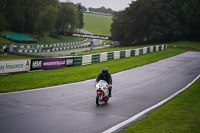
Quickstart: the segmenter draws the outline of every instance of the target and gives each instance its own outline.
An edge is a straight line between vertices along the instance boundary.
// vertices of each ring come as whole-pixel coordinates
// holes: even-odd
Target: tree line
[[[106,8],[103,6],[99,8],[94,8],[90,7],[88,8],[89,12],[94,13],[101,13],[108,14],[112,15],[114,11],[110,8]]]
[[[131,45],[136,43],[138,44],[150,42],[154,43],[157,42],[167,42],[180,40],[184,40],[199,41],[200,39],[200,0],[138,0],[131,2],[130,6],[123,11],[115,12],[113,15],[113,22],[111,25],[111,32],[113,39],[119,41],[124,45]]]
[[[59,3],[59,0],[6,0],[1,0],[0,3],[0,31],[4,30],[8,30],[20,33],[29,33],[34,35],[38,38],[46,34],[54,33],[55,32],[60,31],[73,30],[77,28],[83,28],[84,24],[83,23],[83,15],[81,7],[83,7],[79,4],[75,5],[71,3]]]

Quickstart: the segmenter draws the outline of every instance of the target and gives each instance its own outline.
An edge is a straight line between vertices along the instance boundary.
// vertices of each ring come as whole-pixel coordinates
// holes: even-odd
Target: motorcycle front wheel
[[[98,106],[102,104],[104,102],[101,101],[103,96],[101,94],[97,93],[96,100],[96,105]]]

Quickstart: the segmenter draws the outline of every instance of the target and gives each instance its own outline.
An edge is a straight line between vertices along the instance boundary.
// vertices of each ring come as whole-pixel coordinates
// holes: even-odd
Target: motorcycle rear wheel
[[[100,101],[102,100],[102,95],[98,93],[96,97],[96,105],[98,106],[102,104],[104,102]]]

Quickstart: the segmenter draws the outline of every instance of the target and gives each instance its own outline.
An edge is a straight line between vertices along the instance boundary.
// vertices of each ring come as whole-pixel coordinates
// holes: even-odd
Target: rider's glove
[[[113,85],[109,84],[110,89],[112,90],[112,86]]]

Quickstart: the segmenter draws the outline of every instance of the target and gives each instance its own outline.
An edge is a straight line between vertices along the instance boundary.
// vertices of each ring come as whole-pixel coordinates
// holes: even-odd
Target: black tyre
[[[97,92],[96,101],[96,105],[98,106],[102,104],[101,99],[102,99],[102,95],[98,93]]]

